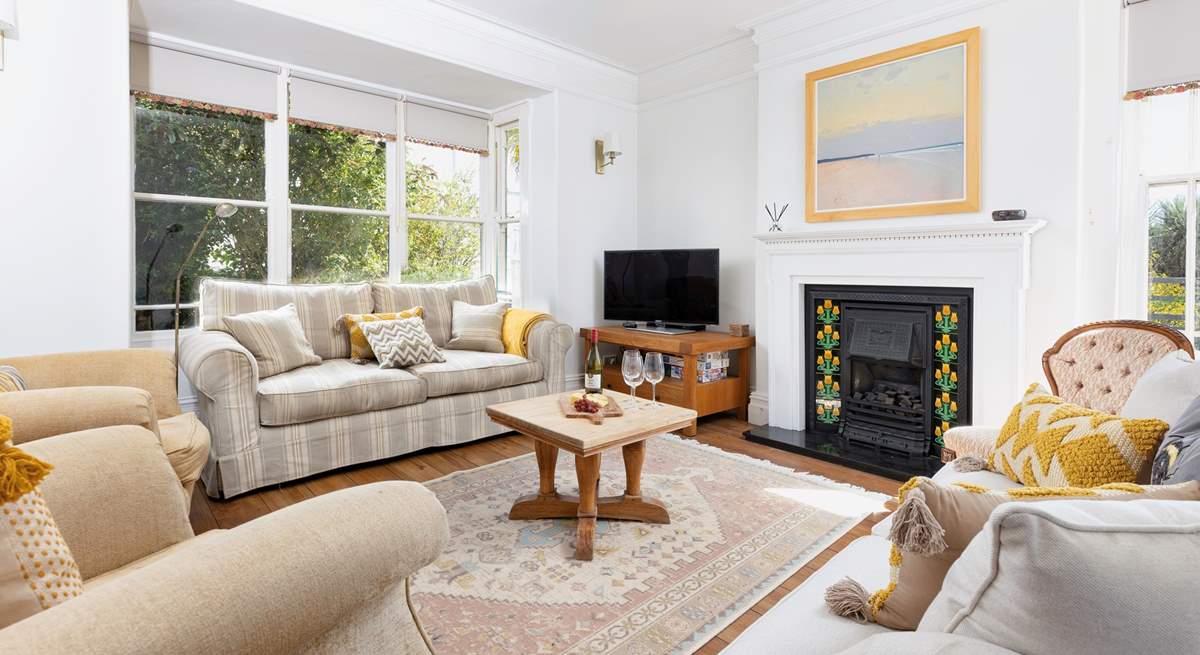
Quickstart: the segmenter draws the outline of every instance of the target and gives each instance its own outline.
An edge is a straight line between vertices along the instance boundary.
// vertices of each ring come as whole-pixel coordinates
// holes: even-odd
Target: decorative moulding
[[[1046,226],[1046,221],[1039,219],[1015,221],[928,225],[923,226],[901,225],[875,226],[864,227],[860,224],[836,229],[813,229],[801,231],[757,233],[753,237],[772,249],[802,248],[813,245],[848,244],[875,242],[896,242],[953,239],[990,240],[1006,240],[1021,241]]]
[[[838,38],[826,41],[782,55],[762,60],[754,67],[757,72],[809,59],[824,54],[880,38],[995,4],[1005,0],[961,0],[932,10],[908,16],[904,19],[873,27]],[[793,29],[772,30],[768,25],[755,29],[755,41],[760,47],[766,43],[812,27],[811,23],[797,26]],[[824,23],[856,13],[861,10],[883,3],[879,0],[868,0],[853,11],[845,11],[819,23]]]

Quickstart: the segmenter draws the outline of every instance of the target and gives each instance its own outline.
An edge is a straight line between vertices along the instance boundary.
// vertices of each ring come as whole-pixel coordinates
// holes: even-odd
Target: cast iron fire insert
[[[973,290],[964,288],[822,285],[805,287],[805,349],[811,354],[806,363],[806,431],[795,431],[764,427],[746,431],[746,438],[898,479],[930,474],[938,469],[943,433],[955,425],[969,424],[971,417],[971,323]]]

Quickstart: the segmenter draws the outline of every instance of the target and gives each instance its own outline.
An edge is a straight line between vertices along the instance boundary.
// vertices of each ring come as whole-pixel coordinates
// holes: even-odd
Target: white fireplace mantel
[[[1030,284],[1030,237],[1047,224],[1041,220],[1016,221],[918,225],[857,223],[812,226],[804,231],[759,233],[754,237],[761,242],[757,271],[766,295],[759,304],[757,346],[760,351],[759,361],[767,361],[767,394],[760,389],[752,397],[752,415],[765,415],[770,426],[804,430],[805,408],[811,400],[811,390],[804,388],[804,372],[814,349],[803,343],[803,293],[805,285],[931,286],[968,288],[974,290],[973,408],[975,424],[999,424],[1025,381],[1025,297]]]

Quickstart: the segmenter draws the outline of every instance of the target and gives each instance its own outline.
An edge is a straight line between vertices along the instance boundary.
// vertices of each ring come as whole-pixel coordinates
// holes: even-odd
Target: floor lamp
[[[187,254],[180,264],[175,281],[174,335],[174,352],[176,383],[178,384],[181,299],[181,281],[186,267],[203,240],[210,225],[215,218],[229,218],[236,214],[239,208],[227,201],[216,205],[211,216],[206,221]]]

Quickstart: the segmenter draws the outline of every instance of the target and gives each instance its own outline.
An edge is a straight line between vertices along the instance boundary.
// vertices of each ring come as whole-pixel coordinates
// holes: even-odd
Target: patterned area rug
[[[691,653],[871,512],[881,510],[885,496],[669,435],[649,440],[643,475],[643,493],[663,499],[671,515],[671,525],[602,520],[597,523],[594,561],[574,561],[575,520],[508,521],[506,514],[514,499],[537,490],[537,466],[532,454],[461,472],[427,483],[449,512],[450,541],[442,556],[413,579],[414,598],[439,653],[469,654],[486,653],[626,653],[644,655]],[[619,450],[602,457],[601,495],[616,495],[624,489],[624,469]],[[559,493],[577,493],[573,457],[560,453],[557,473]]]

